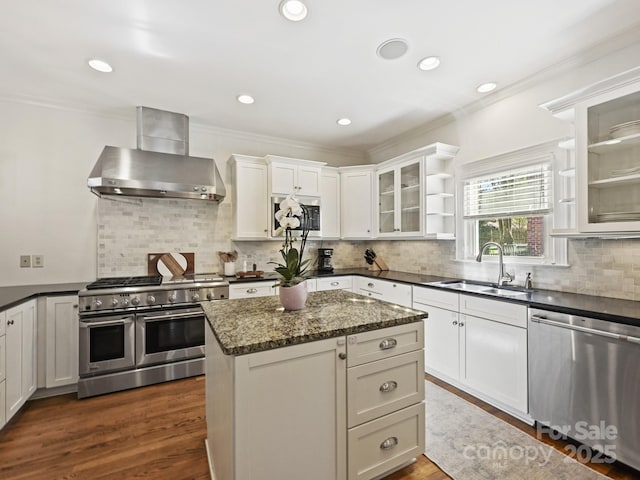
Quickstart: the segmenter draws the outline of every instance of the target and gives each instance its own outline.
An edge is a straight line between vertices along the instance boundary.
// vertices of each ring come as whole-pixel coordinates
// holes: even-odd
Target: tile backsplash
[[[268,262],[280,260],[280,241],[232,242],[232,214],[230,201],[217,204],[204,201],[115,197],[98,200],[97,277],[136,275],[145,275],[147,271],[147,254],[157,252],[194,252],[196,272],[223,272],[217,252],[238,250],[240,266],[246,258],[248,264],[256,263],[257,270],[274,271]],[[527,271],[532,273],[534,287],[626,299],[640,300],[640,239],[603,240],[599,239],[573,239],[568,242],[570,267],[517,266],[515,284],[522,285]],[[316,250],[320,246],[334,249],[333,263],[336,268],[367,267],[363,257],[365,248],[373,248],[387,263],[392,270],[441,276],[494,281],[497,274],[497,266],[490,262],[463,262],[455,260],[455,241],[321,241],[309,240],[307,247],[307,256],[315,260]]]

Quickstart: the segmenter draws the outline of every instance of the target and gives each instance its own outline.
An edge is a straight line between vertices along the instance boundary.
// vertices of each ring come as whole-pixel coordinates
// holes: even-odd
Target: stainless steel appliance
[[[615,455],[618,460],[640,470],[640,356],[640,327],[601,320],[530,308],[528,331],[529,363],[529,392],[530,414],[539,424],[547,426],[599,451]]]
[[[78,385],[78,397],[81,398],[200,374],[204,373],[204,339],[205,319],[204,314],[198,302],[223,300],[228,298],[228,283],[215,274],[193,274],[167,281],[160,276],[107,278],[98,280],[79,292],[80,315],[80,379]]]
[[[316,197],[296,197],[296,200],[302,205],[306,207],[308,215],[307,220],[309,227],[309,236],[313,237],[321,235],[320,198]],[[275,213],[279,210],[279,205],[286,197],[273,196],[272,199],[272,213],[271,217],[272,221],[272,235],[276,236],[276,230],[281,226],[275,217]],[[298,228],[293,228],[290,230],[302,232],[304,219],[298,217],[301,223]]]
[[[331,260],[333,253],[333,248],[318,248],[318,264],[317,268],[319,272],[333,272],[332,260]]]

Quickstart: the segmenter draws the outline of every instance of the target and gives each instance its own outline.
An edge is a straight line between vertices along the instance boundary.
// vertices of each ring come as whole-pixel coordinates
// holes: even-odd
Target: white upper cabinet
[[[373,179],[375,166],[360,166],[356,167],[339,167],[341,187],[341,239],[366,239],[373,238]]]
[[[305,160],[301,160],[276,156],[268,155],[264,158],[269,166],[270,192],[271,195],[284,195],[295,194],[299,196],[321,196],[321,175],[322,167],[326,163]]]
[[[577,234],[617,234],[640,231],[640,66],[602,81],[569,95],[542,105],[556,116],[575,124],[575,169],[570,165],[561,173],[573,181],[575,191],[573,199],[568,187],[564,198],[567,204],[575,203],[576,226],[574,230]]]
[[[422,232],[422,210],[423,182],[421,182],[422,170],[422,159],[415,159],[393,167],[381,168],[377,173],[378,217],[378,237],[397,236],[420,236]]]
[[[230,159],[233,179],[233,193],[232,198],[234,222],[233,240],[267,240],[269,231],[269,210],[270,204],[268,192],[268,182],[267,165],[262,158],[234,154]]]
[[[320,185],[321,201],[321,230],[323,239],[340,239],[340,176],[337,168],[323,167],[321,173]]]

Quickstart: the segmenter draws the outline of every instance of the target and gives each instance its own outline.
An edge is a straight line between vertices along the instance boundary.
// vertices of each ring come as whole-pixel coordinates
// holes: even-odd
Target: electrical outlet
[[[32,258],[32,267],[35,268],[42,268],[44,265],[44,256],[42,255],[33,255]]]
[[[20,267],[23,268],[30,268],[31,266],[31,256],[27,255],[21,255],[20,258]]]

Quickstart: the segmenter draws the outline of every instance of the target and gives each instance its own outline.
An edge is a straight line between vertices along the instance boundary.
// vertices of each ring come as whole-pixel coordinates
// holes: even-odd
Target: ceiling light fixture
[[[98,59],[90,59],[88,62],[89,66],[93,69],[100,72],[105,73],[109,73],[113,71],[113,69],[111,65],[105,61]]]
[[[279,10],[282,16],[291,21],[295,22],[303,20],[308,15],[308,10],[306,6],[302,1],[296,0],[282,0],[279,5]]]
[[[336,121],[337,124],[343,126],[347,126],[351,124],[352,122],[349,118],[343,117],[345,118],[341,118]]]
[[[238,102],[242,103],[247,105],[252,104],[256,101],[255,100],[252,96],[245,94],[241,94],[236,97]]]
[[[387,60],[396,59],[402,56],[406,53],[408,49],[408,45],[406,41],[402,39],[396,38],[394,39],[390,39],[380,44],[377,49],[377,55]]]
[[[494,82],[488,82],[478,86],[476,90],[477,90],[478,93],[487,93],[493,91],[497,86],[498,85]]]
[[[420,70],[427,71],[435,69],[440,65],[440,58],[436,56],[431,56],[421,59],[417,65]]]

